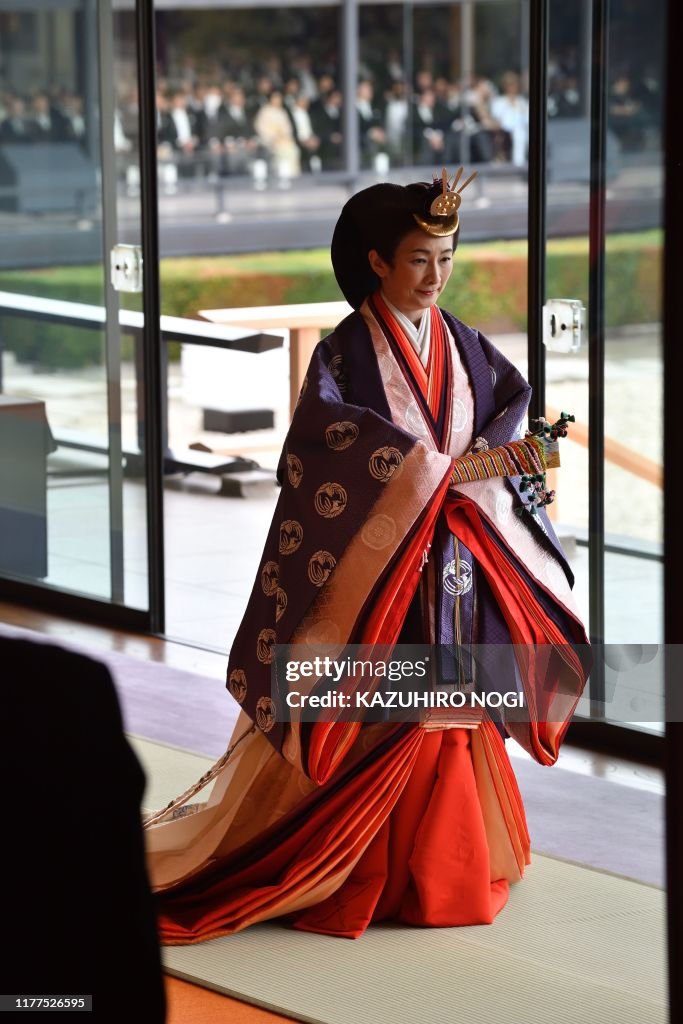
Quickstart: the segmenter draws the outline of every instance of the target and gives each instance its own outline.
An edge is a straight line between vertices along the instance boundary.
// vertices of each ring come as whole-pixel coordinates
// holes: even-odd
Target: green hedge
[[[184,317],[195,317],[199,309],[340,300],[327,251],[315,250],[238,256],[170,259],[161,262],[161,312]],[[440,303],[464,320],[489,333],[526,330],[527,249],[525,241],[460,246],[455,259],[453,274]],[[660,319],[661,258],[662,251],[661,232],[653,231],[610,237],[607,244],[606,321],[608,327],[654,322]],[[14,352],[19,360],[61,369],[102,363],[103,333],[0,317],[0,339],[3,349]],[[95,304],[103,302],[102,268],[97,266],[27,271],[0,272],[0,290]],[[553,240],[548,244],[546,270],[548,296],[588,299],[588,251],[586,238]],[[140,308],[140,296],[123,296],[127,308]],[[130,356],[130,342],[124,340],[123,358]]]

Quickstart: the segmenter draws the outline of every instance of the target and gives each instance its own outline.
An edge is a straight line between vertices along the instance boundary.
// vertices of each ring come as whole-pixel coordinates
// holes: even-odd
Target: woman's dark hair
[[[441,179],[431,184],[421,182],[405,186],[383,183],[369,187],[352,197],[344,206],[333,235],[331,250],[332,263],[338,283],[347,300],[354,308],[358,308],[366,298],[380,286],[380,280],[369,267],[368,252],[375,249],[386,263],[391,265],[401,240],[412,231],[419,229],[413,214],[436,223],[442,219],[430,216],[429,208],[435,197],[442,191]],[[454,250],[457,246],[459,228],[453,236]]]

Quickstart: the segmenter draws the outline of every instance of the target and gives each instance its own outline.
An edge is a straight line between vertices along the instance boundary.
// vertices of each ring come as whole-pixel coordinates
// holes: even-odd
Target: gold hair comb
[[[434,217],[447,218],[444,222],[434,224],[415,214],[412,215],[420,228],[432,236],[445,237],[453,233],[458,229],[459,223],[458,211],[461,204],[461,193],[476,176],[478,172],[474,171],[461,186],[456,188],[464,170],[462,165],[456,173],[452,185],[449,184],[447,168],[442,169],[442,192],[433,201],[429,210],[430,215]]]

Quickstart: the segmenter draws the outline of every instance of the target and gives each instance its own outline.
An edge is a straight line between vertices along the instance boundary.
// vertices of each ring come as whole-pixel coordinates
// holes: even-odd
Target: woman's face
[[[453,235],[441,238],[431,236],[419,228],[405,235],[396,249],[392,264],[385,262],[376,250],[371,250],[368,255],[371,268],[382,281],[382,290],[390,302],[413,321],[419,320],[423,312],[436,303],[452,272]]]

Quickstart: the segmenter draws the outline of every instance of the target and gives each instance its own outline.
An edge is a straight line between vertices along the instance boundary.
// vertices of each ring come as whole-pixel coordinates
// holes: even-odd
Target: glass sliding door
[[[526,364],[527,181],[525,124],[510,132],[498,120],[497,108],[513,106],[511,95],[526,90],[529,9],[521,0],[445,3],[294,3],[283,9],[233,0],[183,8],[156,0],[160,258],[162,312],[195,319],[201,309],[275,305],[341,298],[329,265],[329,245],[336,218],[349,193],[379,180],[411,181],[437,174],[445,161],[453,171],[461,161],[480,174],[468,194],[468,213],[446,305],[465,320],[478,324],[524,371]],[[277,490],[266,482],[237,501],[216,474],[193,472],[189,455],[178,472],[166,471],[164,483],[166,630],[172,636],[223,650],[229,648],[249,593]],[[168,354],[168,440],[171,451],[202,449],[214,458],[252,457],[266,474],[276,467],[289,413],[285,350],[257,354],[202,348],[193,341]],[[298,156],[290,164],[292,136],[298,141]],[[281,123],[279,139],[267,126]]]
[[[0,361],[0,594],[16,593],[16,583],[32,584],[139,613],[128,619],[144,625],[148,604],[144,458],[140,444],[143,417],[141,363],[136,357],[142,326],[142,296],[139,291],[116,292],[111,281],[110,252],[118,242],[139,242],[140,199],[119,190],[136,177],[137,151],[129,141],[124,145],[114,82],[136,83],[136,64],[128,59],[109,0],[56,0],[33,4],[0,2],[0,32],[4,73],[0,135]],[[133,250],[119,250],[117,287],[136,288]]]
[[[665,18],[652,16],[652,6],[641,0],[632,3],[611,5],[609,35],[608,128],[619,150],[621,174],[608,206],[606,265],[605,431],[610,443],[606,455],[605,492],[605,522],[610,586],[606,593],[606,638],[609,643],[626,643],[635,636],[640,643],[661,643],[663,639],[662,605],[663,445],[662,418],[663,368],[661,345],[661,300],[664,156],[662,134]],[[627,617],[624,605],[632,605],[631,619]]]
[[[200,7],[157,3],[157,139],[162,313],[195,322],[201,309],[275,305],[313,300],[312,288],[306,285],[293,297],[291,285],[292,250],[330,243],[327,223],[342,204],[345,191],[338,179],[343,172],[340,7],[337,3],[215,3]],[[175,459],[166,461],[163,498],[165,547],[164,574],[167,636],[225,652],[231,645],[258,568],[258,559],[278,495],[274,476],[290,416],[288,351],[282,342],[270,350],[198,344],[190,331],[185,339],[168,350],[168,446]],[[326,265],[320,259],[321,298],[337,298],[323,277]],[[257,256],[236,255],[254,249]]]
[[[584,3],[579,11],[570,11],[558,0],[549,0],[546,130],[547,139],[546,212],[546,241],[544,259],[545,299],[573,298],[588,306],[589,279],[590,121],[590,79],[586,77],[585,68],[590,66],[590,3]],[[556,489],[556,500],[549,508],[549,514],[566,550],[575,579],[574,592],[580,614],[588,630],[589,624],[588,501],[588,355],[590,340],[584,323],[580,346],[574,350],[558,351],[549,339],[544,354],[546,417],[555,418],[554,413],[566,410],[575,415],[576,423],[563,447],[561,470],[550,472],[551,486]]]
[[[660,343],[663,158],[661,133],[663,88],[661,81],[665,24],[645,2],[609,5],[604,35],[603,60],[591,73],[591,51],[595,5],[587,1],[572,7],[550,0],[547,121],[548,167],[546,179],[547,235],[545,258],[545,299],[576,298],[586,307],[580,341],[569,351],[559,351],[550,341],[544,364],[547,415],[563,409],[574,413],[577,421],[562,451],[562,466],[556,477],[558,497],[551,514],[570,554],[580,611],[595,640],[606,644],[606,665],[592,674],[591,696],[580,703],[584,715],[632,728],[662,731],[651,719],[663,719],[663,680],[651,645],[662,644],[663,498],[662,453],[662,359]],[[614,688],[617,662],[621,673],[647,665],[647,690],[623,707]],[[591,162],[591,122],[597,124],[595,92],[602,86],[604,142],[599,166]],[[604,237],[591,222],[591,199],[595,207],[599,190],[604,192]],[[589,468],[599,466],[597,477]]]

